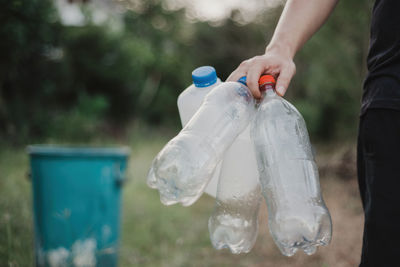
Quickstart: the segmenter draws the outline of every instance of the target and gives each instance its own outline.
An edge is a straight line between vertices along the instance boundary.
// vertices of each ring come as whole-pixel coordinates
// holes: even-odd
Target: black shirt
[[[400,110],[400,0],[376,0],[373,9],[371,25],[370,45],[367,62],[368,73],[364,83],[364,89],[362,103],[361,113],[364,114],[368,108],[387,108]]]

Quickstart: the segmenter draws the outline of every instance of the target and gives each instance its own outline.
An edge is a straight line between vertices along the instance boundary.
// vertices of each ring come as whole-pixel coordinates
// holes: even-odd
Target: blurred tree
[[[177,126],[179,125],[176,103],[177,96],[190,82],[190,74],[195,65],[190,48],[186,43],[187,37],[186,35],[193,30],[190,24],[185,23],[184,11],[180,10],[173,12],[166,12],[159,1],[144,1],[139,11],[132,10],[126,13],[124,18],[125,30],[125,36],[142,44],[141,49],[146,49],[151,56],[145,65],[138,63],[136,68],[131,71],[132,75],[136,76],[140,85],[141,93],[138,99],[138,113],[144,119],[153,124],[168,123]],[[136,62],[143,55],[143,53],[139,53]]]
[[[16,0],[1,0],[0,21],[0,95],[0,133],[14,138],[42,133],[42,129],[48,118],[46,110],[55,104],[53,91],[58,87],[53,78],[59,76],[63,69],[57,66],[61,63],[53,58],[57,57],[55,48],[58,44],[60,25],[51,1],[45,0],[22,1]]]
[[[11,1],[0,0],[3,6],[0,12],[0,58],[0,135],[14,141],[20,141],[30,137],[53,137],[79,139],[88,139],[97,134],[108,125],[113,129],[124,128],[131,120],[140,119],[152,125],[162,124],[172,127],[180,127],[176,99],[180,92],[190,84],[190,74],[194,68],[203,65],[215,65],[219,76],[223,79],[243,60],[263,52],[271,36],[281,9],[268,10],[252,23],[246,24],[241,10],[233,10],[230,17],[220,22],[197,22],[186,17],[184,9],[172,11],[164,9],[162,0],[144,0],[123,2],[128,9],[121,16],[122,27],[116,27],[111,20],[101,24],[94,24],[89,9],[85,7],[86,23],[81,26],[67,26],[60,23],[57,12],[51,0]],[[296,58],[297,73],[287,96],[303,113],[312,136],[324,139],[354,134],[359,105],[368,39],[368,23],[371,3],[367,1],[341,1],[333,15],[325,26],[304,48]]]
[[[255,22],[250,24],[242,24],[242,13],[238,10],[233,10],[229,18],[220,25],[212,27],[208,22],[200,22],[196,23],[196,33],[191,43],[193,52],[199,65],[213,65],[217,70],[220,77],[225,80],[234,69],[244,60],[257,55],[264,53],[266,45],[271,37],[279,14],[278,10],[271,10],[266,14],[262,18],[259,22]]]

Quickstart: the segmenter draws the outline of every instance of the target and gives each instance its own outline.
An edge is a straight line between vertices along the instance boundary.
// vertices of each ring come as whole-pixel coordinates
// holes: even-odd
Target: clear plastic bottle
[[[304,119],[294,106],[276,94],[274,90],[275,80],[271,75],[263,75],[260,80],[260,89],[264,91],[263,99],[259,106],[255,119],[252,123],[251,132],[255,148],[262,189],[268,208],[269,229],[276,244],[284,255],[291,256],[295,254],[298,249],[302,249],[309,256],[315,252],[317,246],[326,245],[330,242],[332,228],[330,215],[323,200],[320,190],[318,171],[312,151]]]
[[[253,145],[250,139],[250,131],[248,127],[235,141],[226,153],[223,160],[217,193],[215,207],[212,214],[209,219],[208,225],[210,236],[213,246],[217,249],[229,248],[232,253],[236,254],[249,252],[253,247],[257,237],[258,231],[258,219],[261,197],[261,193],[255,156]]]
[[[213,89],[207,96],[199,109],[177,136],[170,140],[154,159],[148,178],[148,183],[159,190],[161,202],[166,205],[170,205],[180,202],[184,207],[192,204],[200,197],[227,149],[235,139],[248,125],[250,120],[255,115],[255,102],[249,89],[243,84],[239,82],[226,82]]]
[[[258,232],[258,218],[261,196],[261,190],[259,182],[259,177],[253,144],[250,138],[250,124],[237,138],[225,154],[222,164],[217,193],[215,206],[212,215],[210,216],[208,224],[210,236],[213,246],[217,249],[229,248],[232,253],[236,254],[249,252],[254,245]]]
[[[195,69],[192,73],[192,78],[193,84],[184,90],[179,96],[177,102],[179,112],[181,121],[183,127],[185,126],[200,107],[205,97],[212,89],[221,84],[221,80],[217,76],[215,69],[211,66],[203,66]],[[217,187],[221,164],[219,164],[216,168],[212,178],[206,187],[204,192],[215,198],[216,196]]]

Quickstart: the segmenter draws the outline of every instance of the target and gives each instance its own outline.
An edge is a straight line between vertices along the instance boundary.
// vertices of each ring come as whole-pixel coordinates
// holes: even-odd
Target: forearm
[[[304,44],[323,24],[327,19],[334,8],[338,0],[287,0],[286,4],[272,38],[265,51],[279,51],[279,53],[285,53],[288,57],[293,58],[296,53]]]

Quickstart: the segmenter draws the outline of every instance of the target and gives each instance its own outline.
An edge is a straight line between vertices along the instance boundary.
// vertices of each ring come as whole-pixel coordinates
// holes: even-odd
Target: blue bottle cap
[[[241,77],[238,81],[239,82],[247,86],[247,81],[246,76]]]
[[[206,87],[211,85],[217,82],[217,78],[216,71],[213,66],[201,66],[203,67],[196,68],[192,73],[192,78],[193,82],[196,87]]]

